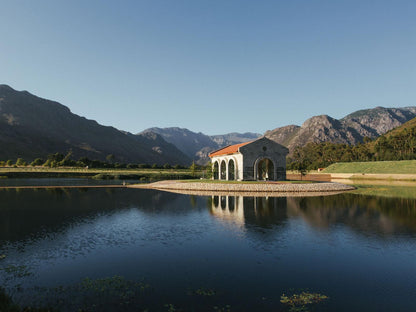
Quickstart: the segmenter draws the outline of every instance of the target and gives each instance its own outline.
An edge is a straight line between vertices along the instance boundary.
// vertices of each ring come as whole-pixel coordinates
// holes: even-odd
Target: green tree
[[[9,160],[6,161],[6,166],[12,166],[13,165],[13,161],[9,159]]]
[[[60,153],[56,153],[54,154],[49,154],[48,156],[48,160],[59,162],[63,160],[66,157],[62,154]]]
[[[41,166],[44,162],[44,160],[40,158],[37,158],[29,165],[34,166]]]
[[[88,158],[86,157],[82,157],[80,158],[79,158],[78,162],[77,162],[80,166],[85,167],[89,166],[91,162],[92,161]]]
[[[75,161],[71,159],[72,153],[72,151],[69,151],[65,157],[61,160],[60,160],[58,164],[60,165],[58,166],[73,166],[77,163]]]
[[[205,167],[206,177],[207,179],[211,179],[213,175],[213,165],[210,161]]]
[[[191,174],[194,178],[195,176],[197,167],[194,161],[193,161],[189,168],[191,170]]]
[[[22,158],[18,158],[16,162],[16,165],[19,166],[26,166],[27,164]]]
[[[305,176],[308,170],[308,168],[311,163],[309,158],[308,157],[309,154],[306,153],[304,148],[299,147],[294,150],[293,155],[291,159],[290,167],[287,168],[293,170],[294,170],[299,172],[301,176],[301,181],[303,178],[303,176]]]
[[[115,160],[115,156],[112,154],[110,154],[106,156],[106,159],[108,163],[113,164],[113,163]]]

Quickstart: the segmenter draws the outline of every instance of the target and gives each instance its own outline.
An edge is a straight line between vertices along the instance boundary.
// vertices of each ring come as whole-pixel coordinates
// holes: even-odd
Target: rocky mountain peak
[[[304,145],[310,142],[326,142],[350,144],[353,145],[362,142],[364,137],[375,138],[400,125],[415,117],[416,117],[416,107],[392,108],[377,107],[373,109],[361,110],[348,115],[340,120],[335,119],[327,115],[321,115],[312,117],[305,121],[301,127],[295,126],[288,126],[274,129],[266,132],[265,136],[275,141],[288,147],[291,152],[295,147]]]

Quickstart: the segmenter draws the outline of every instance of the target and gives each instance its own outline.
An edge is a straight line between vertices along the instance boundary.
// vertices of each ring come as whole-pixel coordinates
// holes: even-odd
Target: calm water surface
[[[348,194],[323,197],[254,198],[250,197],[199,197],[148,190],[128,189],[57,189],[14,189],[0,190],[0,255],[7,256],[0,261],[0,282],[14,300],[22,305],[52,306],[62,311],[198,311],[414,311],[416,302],[416,201],[409,199],[373,197]],[[295,306],[286,305],[280,302],[282,294],[295,294],[303,291],[322,294],[330,298],[318,303]]]

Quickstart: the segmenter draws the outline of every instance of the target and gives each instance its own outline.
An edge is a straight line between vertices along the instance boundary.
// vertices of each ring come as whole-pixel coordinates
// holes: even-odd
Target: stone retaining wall
[[[355,189],[354,187],[344,184],[331,182],[315,183],[214,183],[192,182],[168,181],[161,181],[155,183],[144,185],[134,185],[129,187],[146,188],[165,190],[205,191],[224,192],[224,191],[231,192],[253,192],[260,193],[258,192],[273,193],[277,192],[290,193],[329,192],[336,192],[347,191]]]

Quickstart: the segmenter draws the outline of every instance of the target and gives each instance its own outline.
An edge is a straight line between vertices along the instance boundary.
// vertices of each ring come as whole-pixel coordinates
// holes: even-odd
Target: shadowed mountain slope
[[[0,159],[14,159],[21,157],[28,161],[38,157],[45,158],[48,154],[59,152],[64,154],[71,150],[75,159],[85,156],[94,159],[104,160],[108,154],[114,154],[116,162],[188,164],[191,160],[174,146],[166,142],[160,135],[134,135],[130,133],[121,131],[115,128],[101,125],[96,122],[74,114],[65,106],[59,103],[37,97],[26,91],[17,91],[6,85],[0,85]]]

